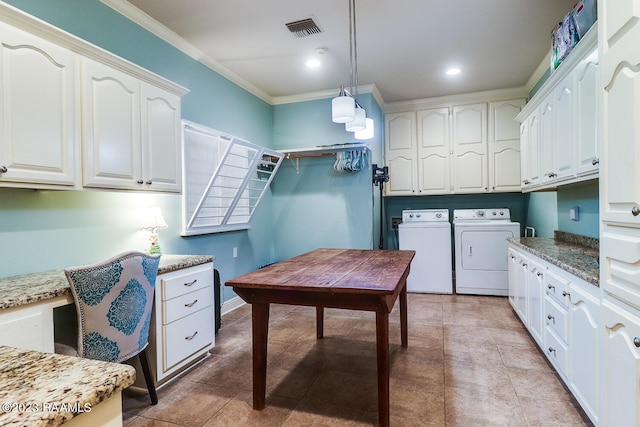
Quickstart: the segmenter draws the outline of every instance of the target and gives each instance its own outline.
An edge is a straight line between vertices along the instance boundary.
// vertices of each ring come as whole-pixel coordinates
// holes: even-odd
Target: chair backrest
[[[149,330],[154,294],[154,289],[159,262],[159,256],[151,256],[141,252],[125,252],[101,263],[65,269],[66,276],[71,286],[78,314],[78,353],[80,357],[111,362],[120,362],[131,358],[136,355],[148,345]]]

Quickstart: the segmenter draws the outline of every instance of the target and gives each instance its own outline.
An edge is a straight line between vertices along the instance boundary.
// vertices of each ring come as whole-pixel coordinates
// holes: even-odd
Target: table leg
[[[401,338],[401,346],[406,348],[408,345],[408,338],[407,303],[407,295],[406,282],[401,291],[399,296],[400,302],[400,316]]]
[[[320,306],[316,306],[316,315],[317,335],[317,339],[322,339],[323,337],[324,321],[324,307]]]
[[[385,427],[390,425],[390,413],[389,400],[390,396],[389,381],[390,370],[389,361],[389,324],[388,313],[383,311],[376,311],[376,331],[377,353],[378,396],[379,427]]]
[[[264,409],[265,405],[266,387],[267,351],[267,344],[269,317],[269,304],[260,303],[262,304],[252,303],[252,328],[253,362],[253,408],[257,410]]]

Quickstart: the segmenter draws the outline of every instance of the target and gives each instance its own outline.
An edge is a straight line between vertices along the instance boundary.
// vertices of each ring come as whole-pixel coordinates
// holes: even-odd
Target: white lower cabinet
[[[192,364],[206,356],[215,343],[215,323],[213,263],[199,265],[158,275],[156,282],[155,304],[150,327],[149,348],[149,356],[156,385],[161,384],[184,370]]]
[[[601,340],[602,322],[600,289],[593,285],[532,254],[512,245],[509,249],[510,273],[509,278],[515,282],[509,284],[509,300],[531,335],[594,424],[616,426],[625,424],[601,423],[602,411],[601,380],[600,373],[603,369],[616,369],[612,363],[602,363],[600,350],[602,346]],[[639,318],[635,337],[640,337],[640,320]],[[634,391],[634,399],[640,397],[640,388]],[[640,351],[638,351],[636,360],[640,362]],[[636,385],[640,387],[640,381],[636,381]]]
[[[602,310],[604,329],[602,387],[603,392],[602,425],[619,427],[632,426],[637,426],[640,420],[640,312],[621,308],[616,301],[607,299],[602,302]]]
[[[569,284],[569,298],[570,302],[569,315],[570,319],[569,326],[568,343],[571,350],[569,354],[569,374],[570,382],[569,386],[574,395],[591,420],[597,423],[600,412],[598,395],[599,391],[599,379],[597,375],[585,375],[585,373],[598,373],[599,359],[597,350],[600,346],[601,305],[599,295],[595,292],[593,285],[577,281]]]

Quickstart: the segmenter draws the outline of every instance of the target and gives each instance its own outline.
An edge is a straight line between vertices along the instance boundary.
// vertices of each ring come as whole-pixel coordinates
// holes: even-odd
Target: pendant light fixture
[[[349,0],[349,32],[350,72],[350,92],[346,92],[343,85],[341,88],[340,94],[332,100],[332,120],[337,123],[345,123],[345,130],[352,132],[357,132],[364,131],[367,126],[366,112],[358,102],[358,78],[356,25],[355,4],[355,0]]]

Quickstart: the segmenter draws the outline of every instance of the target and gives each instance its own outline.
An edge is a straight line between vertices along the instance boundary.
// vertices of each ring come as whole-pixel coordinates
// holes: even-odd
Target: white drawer
[[[551,328],[547,327],[545,334],[545,346],[543,349],[548,358],[554,365],[562,377],[566,378],[568,362],[568,346],[553,333]]]
[[[168,324],[188,315],[196,312],[206,307],[213,305],[214,296],[213,291],[213,287],[210,286],[205,288],[192,292],[183,295],[163,302],[163,324]]]
[[[167,300],[207,287],[213,287],[213,263],[209,263],[197,266],[160,275],[159,278],[161,282],[160,287],[162,300]]]
[[[205,348],[212,347],[214,340],[214,316],[212,307],[210,306],[162,327],[164,335],[164,344],[163,371],[165,372],[197,352]]]
[[[552,297],[564,307],[568,307],[569,303],[568,298],[568,289],[569,281],[564,278],[559,276],[549,269],[546,272],[544,277],[545,291],[547,295]]]
[[[567,310],[559,305],[556,301],[549,296],[545,297],[545,320],[547,327],[555,331],[559,338],[567,342],[568,333]]]

